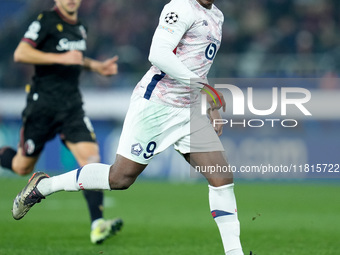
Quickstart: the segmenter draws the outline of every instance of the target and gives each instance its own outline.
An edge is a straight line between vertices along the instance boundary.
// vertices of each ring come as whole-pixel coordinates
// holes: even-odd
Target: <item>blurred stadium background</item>
[[[317,78],[315,83],[300,82],[297,86],[311,90],[314,110],[312,119],[300,121],[297,128],[289,129],[264,127],[260,129],[238,128],[225,128],[223,139],[231,165],[257,165],[261,163],[269,163],[275,165],[296,164],[339,163],[338,157],[340,149],[339,93],[340,49],[339,18],[340,2],[335,0],[268,0],[242,1],[216,0],[215,3],[225,14],[224,34],[221,48],[209,76],[215,78],[235,77],[240,78],[262,77],[291,78]],[[89,72],[83,72],[81,83],[86,110],[93,122],[101,148],[103,162],[109,163],[113,162],[122,124],[132,89],[150,65],[147,59],[150,43],[162,7],[168,0],[129,1],[117,0],[85,0],[80,10],[80,17],[88,25],[89,33],[87,56],[102,59],[119,54],[119,75],[112,78],[103,78]],[[13,63],[13,52],[31,21],[40,11],[53,7],[53,1],[39,0],[0,0],[0,145],[17,145],[20,125],[20,115],[25,103],[25,84],[30,83],[33,70],[32,66]],[[143,176],[147,178],[183,180],[188,181],[192,180],[189,171],[185,171],[186,165],[172,149],[154,159]],[[76,164],[66,149],[55,138],[46,148],[38,164],[37,169],[43,169],[51,173],[75,168]],[[264,83],[256,85],[255,89],[272,89]],[[312,176],[304,174],[298,178],[308,178]],[[315,177],[338,177],[336,176],[319,175]],[[2,176],[11,174],[0,170]],[[257,179],[264,176],[252,176]]]

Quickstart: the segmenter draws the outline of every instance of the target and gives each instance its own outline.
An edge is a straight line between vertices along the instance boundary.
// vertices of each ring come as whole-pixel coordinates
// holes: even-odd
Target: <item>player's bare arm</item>
[[[30,64],[49,65],[53,64],[72,65],[83,65],[83,56],[82,52],[73,50],[74,51],[70,51],[63,53],[54,53],[44,52],[36,49],[26,42],[22,41],[19,44],[14,53],[14,61],[24,63]]]
[[[117,62],[119,58],[118,56],[115,56],[111,58],[104,61],[99,61],[86,57],[84,59],[84,67],[90,70],[98,73],[104,76],[109,76],[116,75],[118,72],[118,66]]]
[[[214,120],[222,119],[222,118],[219,111],[217,109],[213,110],[210,107],[207,112],[208,115],[211,123],[212,123],[213,127],[216,132],[218,136],[221,136],[223,132],[223,124],[216,124],[215,125]]]
[[[212,110],[219,109],[222,107],[223,112],[225,112],[226,108],[226,103],[223,95],[220,91],[216,90],[212,91],[210,87],[205,85],[201,91],[202,94],[206,94],[207,96],[207,101],[211,107]],[[217,92],[218,96],[217,96],[215,92]],[[222,101],[222,105],[221,103]]]

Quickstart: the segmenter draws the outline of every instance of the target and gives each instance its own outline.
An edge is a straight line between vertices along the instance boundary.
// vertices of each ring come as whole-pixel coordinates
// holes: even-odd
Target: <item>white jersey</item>
[[[153,65],[137,85],[134,92],[147,99],[159,103],[179,107],[188,107],[198,98],[199,92],[198,88],[202,88],[203,84],[190,85],[190,79],[201,79],[206,80],[209,71],[221,43],[222,33],[222,26],[224,18],[222,13],[214,4],[211,9],[207,9],[202,6],[195,0],[173,0],[164,7],[159,20],[159,24],[155,32],[151,46],[149,59]]]

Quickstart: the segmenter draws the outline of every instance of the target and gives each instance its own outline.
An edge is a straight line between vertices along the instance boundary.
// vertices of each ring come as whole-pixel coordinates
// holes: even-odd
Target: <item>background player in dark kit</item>
[[[46,142],[52,139],[58,134],[64,144],[72,153],[80,166],[100,161],[99,150],[92,124],[82,108],[82,98],[79,88],[79,77],[83,68],[93,71],[105,76],[115,75],[118,71],[117,56],[102,62],[82,56],[86,48],[87,30],[78,19],[78,10],[82,0],[55,0],[55,6],[53,10],[42,12],[30,25],[14,53],[14,60],[18,62],[32,64],[36,67],[32,86],[28,87],[27,104],[22,115],[22,126],[20,136],[20,141],[17,151],[9,147],[0,148],[0,165],[20,175],[26,175],[33,171]],[[103,220],[103,191],[84,191],[84,195],[87,201],[91,218],[91,242],[100,243],[109,236],[121,228],[122,223],[121,219],[109,220]]]

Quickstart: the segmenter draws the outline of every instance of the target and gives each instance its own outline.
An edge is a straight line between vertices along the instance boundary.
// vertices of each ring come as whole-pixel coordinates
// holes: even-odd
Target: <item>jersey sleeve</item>
[[[189,4],[182,0],[173,0],[164,7],[160,17],[158,26],[154,34],[151,45],[149,59],[152,64],[177,81],[186,85],[190,85],[190,79],[199,79],[200,77],[185,66],[174,53],[175,50],[181,39],[188,29],[191,27],[195,20],[192,9]],[[198,85],[198,87],[203,87],[202,85]]]
[[[36,48],[46,37],[48,33],[48,29],[47,18],[45,13],[42,13],[38,15],[37,19],[32,22],[29,26],[21,41],[24,41],[28,43],[33,47]]]

